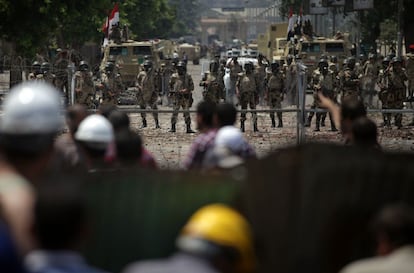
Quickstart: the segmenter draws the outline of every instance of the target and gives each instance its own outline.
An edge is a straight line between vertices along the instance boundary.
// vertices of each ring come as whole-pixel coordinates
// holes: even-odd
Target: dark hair
[[[350,99],[342,102],[341,109],[341,118],[344,119],[348,119],[352,121],[360,117],[368,115],[367,114],[367,113],[364,105],[362,101],[355,99]]]
[[[216,104],[212,102],[208,101],[201,101],[197,106],[197,114],[201,115],[203,122],[206,126],[211,127],[213,126],[213,119],[214,115],[216,112]]]
[[[217,111],[216,109],[218,122],[219,127],[221,127],[235,124],[237,116],[237,110],[233,104],[229,103],[223,103],[217,105]]]
[[[117,107],[114,105],[110,105],[111,104],[107,105],[100,105],[98,109],[98,112],[106,118],[110,117],[109,116],[112,112],[117,110]]]
[[[112,125],[115,132],[121,129],[128,129],[130,125],[130,121],[129,116],[124,112],[120,112],[122,111],[114,110],[116,111],[112,111],[108,117],[108,119]]]
[[[80,186],[76,181],[67,176],[54,179],[47,183],[41,184],[38,191],[37,198],[34,209],[34,228],[35,234],[41,249],[52,250],[59,250],[71,248],[76,241],[80,238],[81,233],[85,223],[86,213],[85,201],[81,193]]]
[[[141,157],[142,153],[142,140],[139,134],[128,129],[123,129],[116,132],[115,135],[117,154],[119,161],[125,163],[137,163]]]
[[[374,225],[374,229],[377,234],[385,235],[390,242],[394,247],[400,247],[405,245],[414,244],[414,212],[413,208],[408,206],[404,204],[394,204],[385,207],[380,211],[375,220]]]
[[[375,123],[370,119],[364,116],[356,119],[352,124],[352,133],[354,144],[358,145],[359,146],[371,147],[378,146],[377,137],[378,133],[377,132],[377,127]]]

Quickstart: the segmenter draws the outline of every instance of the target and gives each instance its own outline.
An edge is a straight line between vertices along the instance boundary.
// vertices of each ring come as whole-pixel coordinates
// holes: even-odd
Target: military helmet
[[[177,70],[178,69],[186,70],[186,66],[185,62],[181,61],[179,61],[176,66]]]
[[[401,65],[402,61],[401,57],[393,57],[391,61],[391,64],[398,63],[400,63]]]
[[[211,72],[217,72],[219,67],[219,64],[217,60],[214,60],[210,62],[210,66],[209,68]]]
[[[280,65],[279,64],[277,61],[273,61],[271,64],[271,71],[274,72],[278,70]]]
[[[89,66],[87,62],[85,61],[81,61],[79,65],[79,70],[82,71],[87,71],[89,70]]]
[[[113,62],[107,62],[105,65],[105,71],[109,71],[111,72],[113,71],[115,66]]]
[[[331,56],[330,60],[332,61],[330,62],[337,63],[338,61],[337,56],[333,55],[334,56]]]
[[[40,68],[41,66],[41,64],[37,61],[35,61],[32,63],[32,67],[34,68],[37,67],[35,68]]]
[[[143,64],[144,68],[152,68],[153,64],[151,60],[145,60]]]
[[[254,68],[254,67],[253,63],[249,61],[250,62],[246,62],[244,65],[244,69],[246,70],[250,70],[251,72]]]
[[[49,72],[51,70],[51,66],[49,62],[43,62],[41,65],[41,70],[44,74],[44,72]]]
[[[383,58],[382,64],[384,65],[388,65],[390,63],[391,59],[389,56],[387,56]]]

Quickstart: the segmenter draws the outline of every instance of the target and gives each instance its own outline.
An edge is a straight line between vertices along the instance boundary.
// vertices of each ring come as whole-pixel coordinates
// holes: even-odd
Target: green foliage
[[[16,54],[30,57],[37,53],[45,54],[49,47],[70,47],[78,50],[86,41],[94,41],[99,43],[103,39],[102,27],[115,2],[110,0],[39,0],[35,1],[21,0],[0,0],[0,15],[2,19],[0,25],[0,38],[15,44]],[[194,33],[197,27],[198,13],[198,0],[148,0],[124,0],[119,2],[121,24],[127,24],[132,34],[132,38],[140,39],[159,38],[165,38],[187,34]]]

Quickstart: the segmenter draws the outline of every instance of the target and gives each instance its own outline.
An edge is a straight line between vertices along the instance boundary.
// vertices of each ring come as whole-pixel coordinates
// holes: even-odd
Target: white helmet
[[[98,114],[94,114],[87,117],[81,122],[75,135],[75,139],[79,141],[105,144],[101,147],[107,147],[105,146],[114,140],[114,135],[113,128],[110,122],[106,118]]]
[[[23,135],[32,134],[46,134],[58,132],[62,128],[64,119],[62,115],[62,109],[59,95],[59,91],[49,84],[37,81],[30,81],[15,86],[10,90],[8,95],[5,99],[4,104],[2,120],[0,126],[0,133],[5,134]]]
[[[224,126],[218,130],[215,140],[215,145],[228,148],[232,152],[237,154],[241,151],[246,143],[246,141],[243,136],[243,135],[239,129],[233,126]]]

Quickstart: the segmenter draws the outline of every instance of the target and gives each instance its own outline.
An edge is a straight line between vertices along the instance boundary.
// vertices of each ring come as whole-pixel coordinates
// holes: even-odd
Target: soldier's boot
[[[320,126],[321,118],[317,116],[316,119],[316,125],[314,130],[315,132],[320,131]]]
[[[325,123],[326,115],[322,115],[320,126],[323,127],[325,127]]]
[[[333,119],[332,115],[329,113],[330,122],[331,126],[331,131],[333,132],[337,132],[338,130],[336,127],[334,122]]]
[[[253,125],[253,131],[255,132],[259,132],[257,124],[257,121],[255,121]]]
[[[271,127],[274,128],[276,127],[275,117],[271,117],[271,121],[272,123]]]
[[[282,128],[283,127],[282,114],[283,113],[279,113],[277,114],[278,118],[278,128]]]
[[[196,132],[191,129],[191,124],[189,123],[187,123],[186,126],[186,133],[194,133]]]
[[[305,125],[304,126],[306,127],[310,127],[313,116],[314,115],[309,115],[307,118],[306,122],[305,120]]]
[[[242,121],[240,123],[240,128],[241,132],[245,132],[245,123],[246,122]]]
[[[176,132],[176,125],[177,124],[173,123],[171,125],[171,129],[167,132]]]
[[[140,128],[143,129],[141,128],[146,128],[147,126],[147,122],[145,118],[143,119],[142,120],[142,124]]]
[[[159,120],[157,119],[155,119],[155,127],[156,129],[160,129],[161,128],[159,124]]]

